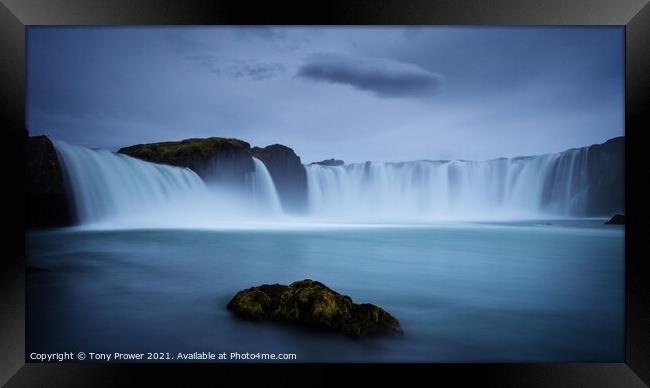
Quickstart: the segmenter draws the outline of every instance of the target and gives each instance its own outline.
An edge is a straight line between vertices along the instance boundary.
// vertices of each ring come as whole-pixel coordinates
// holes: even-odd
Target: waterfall
[[[199,176],[189,169],[160,165],[146,162],[124,155],[116,154],[106,150],[94,150],[57,141],[55,146],[74,204],[78,221],[83,224],[113,219],[149,210],[163,209],[194,197],[199,193],[205,192],[206,188]]]
[[[255,169],[251,181],[251,190],[254,204],[259,212],[266,212],[272,215],[278,215],[282,212],[280,201],[274,184],[270,174],[262,161],[255,157],[253,158]]]
[[[598,193],[590,193],[589,147],[559,153],[529,157],[503,158],[479,162],[469,161],[420,161],[396,163],[367,162],[340,166],[326,166],[314,164],[306,166],[307,172],[310,214],[321,218],[367,220],[404,220],[421,221],[447,219],[527,218],[587,215],[590,198]]]
[[[357,222],[424,222],[453,219],[464,220],[515,219],[603,215],[623,210],[624,185],[623,138],[599,145],[539,156],[494,159],[486,161],[418,161],[394,163],[368,162],[338,166],[306,165],[308,209],[301,220]],[[253,158],[254,171],[246,173],[238,184],[226,180],[212,179],[211,173],[202,178],[190,169],[150,163],[121,154],[55,142],[55,146],[79,223],[83,225],[107,222],[117,226],[156,227],[206,227],[230,225],[242,222],[277,221],[283,217],[281,203],[272,177],[261,159]]]
[[[246,176],[246,187],[212,182],[206,184],[192,169],[156,164],[101,149],[91,149],[56,141],[55,145],[79,224],[83,225],[96,224],[120,227],[206,227],[222,225],[236,221],[247,220],[280,215],[281,209],[277,193],[269,172],[261,161],[254,158],[255,171]]]

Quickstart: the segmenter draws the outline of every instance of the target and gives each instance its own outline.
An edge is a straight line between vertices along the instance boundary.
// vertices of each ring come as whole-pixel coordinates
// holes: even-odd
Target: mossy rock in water
[[[401,332],[398,320],[380,307],[370,304],[355,304],[349,296],[340,294],[317,281],[306,279],[288,285],[274,284],[270,285],[266,284],[240,291],[232,298],[227,307],[242,317],[257,320],[269,320],[294,323],[317,328],[322,328],[342,331],[349,335],[357,337],[373,334],[391,332]]]

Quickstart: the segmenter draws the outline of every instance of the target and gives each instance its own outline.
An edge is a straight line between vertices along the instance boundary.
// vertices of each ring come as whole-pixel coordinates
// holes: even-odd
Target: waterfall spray
[[[308,165],[307,170],[310,214],[322,218],[368,220],[410,220],[419,221],[449,219],[472,219],[562,217],[584,213],[588,176],[588,162],[586,149],[578,149],[560,153],[531,157],[503,158],[479,162],[467,161],[420,161],[396,163],[370,162],[340,166]]]
[[[309,208],[299,221],[374,222],[427,222],[447,220],[523,219],[585,215],[589,204],[603,198],[611,203],[610,191],[600,192],[592,190],[592,181],[602,179],[593,173],[612,162],[607,155],[593,156],[588,147],[559,153],[529,157],[503,158],[485,161],[419,161],[395,163],[366,162],[339,166],[306,165]],[[85,224],[114,220],[130,224],[171,227],[211,226],[253,221],[274,222],[285,218],[271,174],[261,160],[253,158],[255,170],[245,176],[245,187],[231,186],[226,182],[208,180],[208,186],[193,170],[142,161],[128,156],[56,142],[55,146],[68,183],[80,223]],[[594,162],[601,167],[593,171]]]

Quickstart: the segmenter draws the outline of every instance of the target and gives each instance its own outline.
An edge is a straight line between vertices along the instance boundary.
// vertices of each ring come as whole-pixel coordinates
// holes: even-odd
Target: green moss
[[[215,161],[219,163],[225,163],[227,173],[243,179],[243,174],[254,170],[254,165],[250,151],[250,143],[237,139],[213,137],[209,138],[193,138],[180,141],[140,144],[122,148],[118,152],[132,157],[151,162],[189,168],[193,170],[200,175],[204,173],[209,174]]]
[[[268,295],[263,292],[256,290],[246,290],[248,291],[238,293],[229,304],[229,308],[231,308],[238,314],[247,318],[258,319],[262,319],[266,318],[266,311],[271,299]]]
[[[390,331],[400,331],[398,321],[384,310],[371,304],[355,304],[350,297],[336,292],[319,282],[307,279],[292,283],[288,286],[276,284],[272,285],[263,285],[238,292],[228,305],[229,309],[244,317],[296,323],[308,326],[338,330],[353,336],[361,336],[374,333]]]
[[[206,158],[214,155],[223,149],[232,148],[250,150],[249,143],[236,139],[212,137],[203,139],[195,138],[174,142],[164,142],[134,145],[120,149],[118,152],[148,160],[161,159],[177,159],[186,156],[201,156]]]

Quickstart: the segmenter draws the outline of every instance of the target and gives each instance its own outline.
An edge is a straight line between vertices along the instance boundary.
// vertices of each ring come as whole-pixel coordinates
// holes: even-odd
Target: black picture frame
[[[133,383],[151,384],[152,378],[168,384],[200,378],[212,385],[232,378],[248,381],[252,379],[314,382],[324,382],[328,377],[336,381],[355,379],[365,381],[393,379],[400,382],[414,375],[434,384],[449,381],[459,383],[476,382],[489,386],[544,386],[627,387],[644,386],[650,383],[650,293],[648,285],[648,249],[645,243],[649,191],[644,187],[647,175],[644,166],[644,131],[649,128],[646,107],[650,106],[650,7],[647,0],[549,0],[545,1],[521,0],[370,1],[312,2],[284,5],[275,2],[140,0],[2,0],[0,6],[0,97],[2,109],[2,155],[8,182],[3,191],[8,195],[3,218],[5,239],[0,278],[1,321],[0,340],[0,383],[9,386],[121,386]],[[626,162],[626,328],[625,363],[489,364],[401,364],[398,374],[391,365],[300,364],[302,377],[287,369],[296,365],[236,365],[214,364],[207,365],[61,364],[25,364],[25,263],[23,181],[23,145],[27,135],[25,119],[25,27],[35,25],[193,25],[197,24],[266,25],[300,24],[341,25],[353,24],[382,25],[440,24],[445,25],[624,25],[626,38],[625,110]],[[244,367],[256,368],[253,373],[242,371]]]

